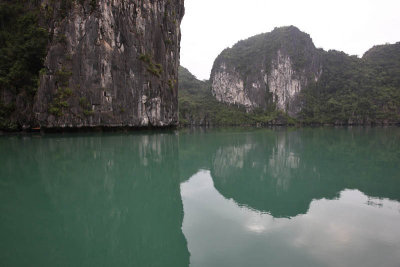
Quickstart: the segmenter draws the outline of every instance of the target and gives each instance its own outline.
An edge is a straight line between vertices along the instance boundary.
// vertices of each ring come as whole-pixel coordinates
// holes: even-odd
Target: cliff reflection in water
[[[0,170],[1,184],[0,205],[2,217],[0,224],[2,241],[1,250],[1,262],[7,266],[187,266],[189,262],[189,254],[184,236],[181,230],[183,210],[179,187],[178,148],[177,138],[174,134],[134,135],[109,135],[43,137],[26,138],[23,142],[25,153],[21,153],[20,138],[13,138],[0,140],[2,161]]]
[[[320,199],[312,201],[307,213],[288,218],[277,218],[245,206],[238,206],[236,202],[231,199],[224,198],[215,188],[209,171],[199,171],[186,182],[181,184],[181,191],[185,214],[182,228],[187,240],[190,253],[190,267],[205,266],[247,266],[251,261],[251,266],[297,266],[301,267],[318,266],[334,267],[339,266],[372,267],[380,266],[391,267],[397,267],[400,260],[400,230],[398,226],[400,219],[400,203],[392,200],[371,198],[357,190],[343,190],[335,200]]]
[[[245,130],[224,131],[220,130],[200,131],[186,135],[180,135],[180,172],[182,176],[181,192],[185,214],[182,228],[188,243],[191,267],[204,266],[272,266],[339,266],[372,267],[379,266],[396,267],[400,261],[400,231],[398,225],[400,218],[400,152],[400,128],[374,129],[354,128],[342,129],[324,128],[323,129]],[[191,159],[199,163],[198,168],[189,163]]]
[[[231,198],[240,205],[244,205],[260,211],[269,213],[276,217],[290,217],[306,213],[312,200],[325,198],[330,199],[337,198],[343,189],[358,189],[370,197],[387,198],[400,201],[400,181],[398,177],[400,157],[400,131],[396,128],[381,129],[345,128],[335,129],[323,128],[319,129],[270,130],[236,131],[232,132],[214,131],[207,133],[198,133],[180,137],[180,156],[185,155],[185,160],[193,159],[197,162],[203,162],[196,168],[191,166],[189,171],[185,166],[190,164],[180,164],[181,173],[185,174],[187,179],[199,169],[209,169],[216,189],[226,198]],[[190,142],[191,136],[196,136],[196,141]],[[188,150],[194,153],[188,156]]]
[[[0,266],[175,266],[246,266],[264,266],[267,261],[273,266],[378,266],[379,260],[398,264],[400,250],[398,225],[400,192],[400,132],[398,128],[344,129],[323,128],[319,129],[216,129],[184,130],[172,132],[152,133],[60,135],[13,137],[0,137]],[[359,251],[368,252],[368,257],[354,259]],[[336,263],[337,258],[343,258],[342,262]]]

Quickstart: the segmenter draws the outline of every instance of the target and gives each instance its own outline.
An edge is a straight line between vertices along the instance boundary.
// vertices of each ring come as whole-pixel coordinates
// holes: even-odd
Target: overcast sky
[[[363,56],[361,55],[375,44],[394,43],[400,41],[400,0],[272,0],[185,0],[186,13],[181,24],[182,30],[181,53],[181,65],[187,68],[200,79],[208,79],[214,61],[217,56],[224,48],[232,46],[238,41],[260,33],[272,31],[275,27],[293,25],[310,35],[315,45],[326,50],[333,49],[343,51],[349,54]]]

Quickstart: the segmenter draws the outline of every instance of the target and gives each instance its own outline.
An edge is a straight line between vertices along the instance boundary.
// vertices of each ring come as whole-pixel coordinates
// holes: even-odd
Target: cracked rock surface
[[[36,124],[44,128],[87,127],[132,127],[153,126],[160,127],[178,125],[178,72],[181,34],[180,23],[184,14],[184,0],[116,0],[110,1],[98,0],[96,1],[73,1],[66,11],[64,17],[55,16],[55,10],[61,10],[60,1],[42,1],[42,7],[51,17],[49,31],[52,36],[45,61],[45,73],[41,73],[39,90],[36,95],[33,109]]]

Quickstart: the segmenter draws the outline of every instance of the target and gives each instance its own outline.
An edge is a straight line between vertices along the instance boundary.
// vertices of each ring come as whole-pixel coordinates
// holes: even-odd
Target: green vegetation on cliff
[[[275,102],[279,94],[279,101],[284,101],[288,113],[293,115],[298,123],[313,124],[393,124],[400,123],[400,43],[376,46],[369,50],[362,58],[351,56],[339,51],[325,51],[315,47],[310,36],[293,26],[276,28],[272,32],[260,34],[245,40],[240,41],[231,48],[224,49],[215,61],[210,79],[217,84],[216,90],[221,91],[217,74],[231,75],[238,74],[243,82],[245,92],[252,103],[253,107],[259,107],[266,112],[275,109],[275,103],[268,98],[270,91],[270,81],[274,79],[280,81],[274,84]],[[283,57],[278,57],[279,53],[290,58],[289,63],[282,64],[279,70],[276,65]],[[295,95],[293,81],[301,83],[301,92]],[[292,69],[285,73],[289,65]]]
[[[243,79],[246,80],[246,76],[250,74],[254,69],[254,67],[265,67],[266,71],[269,72],[271,67],[271,62],[276,56],[276,52],[279,50],[283,50],[289,55],[292,60],[295,70],[300,70],[311,65],[316,49],[310,36],[302,32],[294,26],[276,28],[271,32],[260,34],[238,42],[231,48],[225,49],[218,57],[216,61],[222,60],[230,63],[235,66],[237,71],[241,74]]]
[[[342,52],[332,51],[326,52],[323,56],[322,66],[323,64],[322,74],[318,82],[311,84],[302,91],[304,106],[300,115],[299,119],[307,123],[363,124],[378,123],[400,123],[400,43],[392,45],[387,45],[377,46],[368,51],[361,59],[354,56],[349,56]]]
[[[376,46],[371,49],[361,58],[350,56],[342,52],[336,51],[325,52],[318,49],[322,67],[322,74],[317,82],[313,82],[303,89],[300,95],[302,103],[302,110],[297,118],[290,118],[282,112],[257,110],[247,113],[244,107],[224,104],[217,101],[211,93],[211,86],[209,81],[199,81],[187,70],[181,67],[179,72],[180,84],[179,99],[181,124],[186,125],[192,124],[199,125],[246,125],[283,123],[328,124],[395,124],[400,122],[400,43]],[[246,56],[253,57],[249,54],[239,54],[235,56],[231,51],[226,50],[222,53],[223,57],[231,56],[230,60],[237,60],[238,68],[247,68],[256,67],[246,60]],[[247,53],[259,45],[260,35],[238,43],[243,48],[247,42],[254,45]]]
[[[372,48],[361,58],[336,51],[327,52],[315,47],[309,35],[302,32],[295,27],[291,26],[276,29],[269,33],[261,34],[239,42],[233,48],[225,49],[216,60],[230,63],[243,79],[245,86],[250,86],[261,68],[267,72],[271,69],[271,63],[280,49],[290,56],[295,72],[304,71],[310,81],[300,94],[301,111],[296,118],[290,118],[283,112],[275,109],[275,104],[265,101],[269,106],[248,112],[243,106],[223,104],[217,101],[211,92],[211,85],[209,81],[199,81],[187,70],[181,67],[179,71],[179,116],[181,125],[260,125],[293,123],[368,124],[389,124],[400,123],[400,43],[376,46]],[[0,129],[18,129],[32,121],[33,115],[32,108],[40,77],[40,72],[44,73],[43,64],[49,39],[48,30],[41,27],[40,20],[49,27],[49,20],[58,12],[62,13],[70,8],[73,1],[65,0],[58,2],[60,7],[57,11],[50,5],[45,8],[40,6],[41,1],[16,0],[16,1],[0,1]],[[65,94],[58,92],[49,110],[51,114],[60,115],[68,105]],[[158,77],[163,73],[163,67],[144,54],[138,59],[146,63],[147,71]],[[85,115],[90,115],[90,104],[87,98],[80,105]],[[96,9],[95,1],[79,1],[82,5],[91,6],[91,10]],[[177,79],[168,79],[168,89],[173,90]],[[60,42],[65,42],[65,35],[51,36]],[[312,75],[321,68],[321,74],[317,82]],[[69,89],[64,85],[64,90]]]
[[[244,107],[224,104],[217,101],[211,93],[211,86],[208,81],[200,81],[186,69],[180,66],[179,71],[179,119],[181,125],[204,125],[220,126],[251,125],[284,124],[293,123],[294,121],[281,112],[277,111],[271,112],[266,112],[259,110],[247,113]]]
[[[46,53],[47,35],[47,31],[43,28],[39,26],[39,10],[33,6],[32,1],[3,1],[0,4],[0,128],[15,129],[26,120],[30,115],[28,111],[33,102],[33,98],[36,92],[38,85],[40,71],[43,67],[43,61]],[[17,112],[13,111],[20,110]]]

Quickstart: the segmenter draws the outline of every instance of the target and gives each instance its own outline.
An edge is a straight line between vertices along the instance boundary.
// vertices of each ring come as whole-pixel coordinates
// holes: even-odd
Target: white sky
[[[293,25],[310,35],[315,45],[326,50],[334,49],[361,56],[365,52],[374,45],[389,43],[394,43],[400,41],[400,0],[338,0],[332,1],[318,0],[185,0],[186,13],[181,24],[182,29],[181,52],[181,65],[187,68],[200,79],[208,79],[214,60],[223,49],[232,46],[238,41],[260,33],[272,31],[275,27]]]

